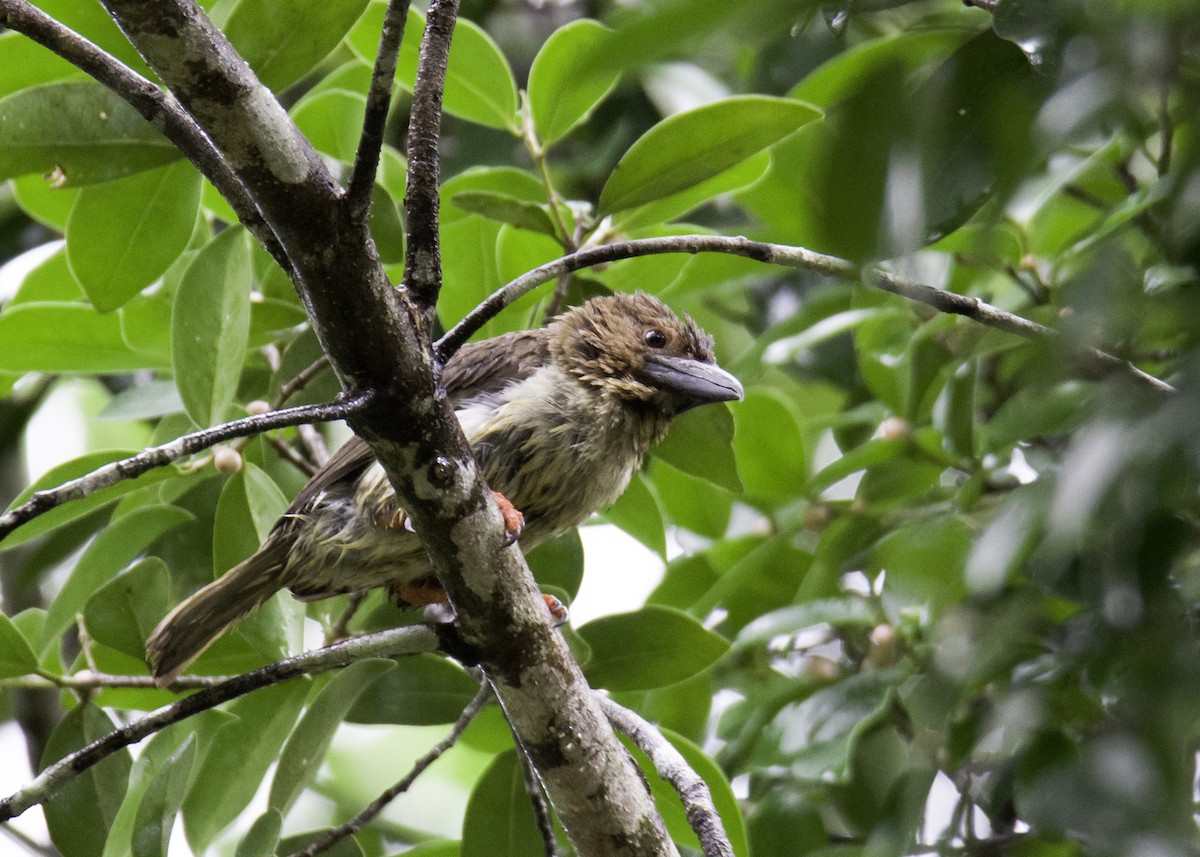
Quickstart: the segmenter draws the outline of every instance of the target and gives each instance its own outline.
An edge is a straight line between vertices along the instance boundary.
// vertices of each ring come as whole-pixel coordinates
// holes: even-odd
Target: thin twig
[[[328,357],[323,354],[321,356],[291,379],[282,385],[275,399],[275,408],[281,407],[293,396],[301,390],[330,365]]]
[[[165,444],[144,450],[135,456],[110,463],[84,476],[70,480],[56,487],[35,492],[23,503],[0,515],[0,542],[21,525],[67,502],[85,497],[126,479],[130,479],[226,440],[299,424],[343,419],[359,412],[372,400],[372,394],[365,393],[338,402],[285,409],[247,417],[183,436]]]
[[[336,669],[363,658],[389,658],[435,650],[439,644],[435,631],[425,626],[407,626],[347,640],[293,657],[232,678],[173,703],[104,736],[47,767],[27,785],[8,797],[0,800],[0,823],[20,815],[30,807],[45,802],[76,776],[116,752],[176,722],[256,690],[305,674],[314,674]]]
[[[329,459],[329,452],[324,438],[316,428],[309,424],[302,424],[296,427],[299,436],[312,462],[320,469]]]
[[[458,0],[434,0],[429,7],[424,35],[422,39],[409,122],[407,190],[405,200],[406,223],[408,239],[404,277],[404,284],[428,318],[432,318],[441,286],[441,270],[438,225],[440,171],[439,143],[442,97],[450,47],[458,8]]]
[[[378,166],[389,109],[398,53],[403,36],[410,0],[389,0],[386,9],[377,54],[367,98],[362,130],[345,202],[350,218],[357,223],[365,222],[370,212],[375,177]]]
[[[310,478],[316,474],[319,467],[307,459],[288,443],[280,438],[269,434],[265,436],[267,442],[276,452],[279,456]]]
[[[349,593],[347,605],[332,628],[326,634],[325,644],[328,645],[339,640],[349,637],[349,624],[357,613],[363,602],[367,593],[362,590]]]
[[[514,739],[516,743],[516,759],[521,772],[524,787],[534,813],[535,822],[544,843],[545,857],[559,857],[559,849],[552,822],[549,805],[540,782],[535,768],[526,749],[514,732]]]
[[[289,276],[293,273],[292,265],[276,236],[264,219],[246,188],[210,140],[176,99],[89,41],[23,0],[0,0],[0,24],[26,36],[82,70],[123,99],[153,125],[197,167],[229,203],[241,221]]]
[[[19,845],[37,857],[58,857],[59,852],[54,848],[40,844],[20,831],[10,825],[0,825],[0,832],[4,832],[9,836]]]
[[[44,671],[25,676],[0,679],[0,688],[42,689],[53,690],[69,689],[74,690],[87,690],[117,688],[163,690],[152,676],[119,675],[96,671],[89,668],[70,675],[58,675]],[[207,676],[190,675],[178,677],[165,688],[173,691],[192,690],[211,687],[228,680],[229,676]]]
[[[329,849],[345,838],[359,831],[374,818],[393,800],[408,789],[421,773],[455,744],[469,725],[493,696],[490,684],[483,684],[477,694],[467,705],[447,735],[416,762],[405,777],[384,791],[357,815],[330,831],[326,835],[299,851],[293,853],[290,857],[312,857]]]
[[[866,284],[947,313],[962,315],[984,325],[1032,340],[1067,345],[1058,331],[1000,309],[979,299],[909,280],[879,268],[862,271],[845,259],[814,252],[801,247],[753,241],[742,237],[703,235],[682,235],[626,241],[587,248],[533,269],[502,287],[479,304],[435,344],[438,359],[444,363],[476,332],[507,305],[535,288],[577,270],[622,259],[667,253],[687,253],[718,252],[747,257],[761,262],[846,278],[861,278]],[[1125,361],[1091,346],[1076,351],[1086,368],[1099,374],[1121,373],[1158,392],[1176,392],[1174,387]]]
[[[647,755],[660,776],[674,787],[679,795],[690,825],[700,842],[705,857],[733,857],[733,849],[717,812],[707,785],[701,777],[693,771],[681,754],[662,735],[656,728],[637,714],[601,694],[597,694],[601,707],[614,727],[628,738]]]
[[[1170,90],[1171,80],[1170,75],[1165,75],[1160,87],[1160,103],[1159,107],[1161,146],[1156,168],[1160,177],[1169,173],[1172,161],[1174,129],[1174,121],[1170,111]]]

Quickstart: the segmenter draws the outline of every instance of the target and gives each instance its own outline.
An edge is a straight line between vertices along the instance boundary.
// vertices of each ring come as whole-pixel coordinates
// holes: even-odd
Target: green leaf
[[[192,788],[183,803],[184,825],[188,841],[195,852],[202,852],[219,832],[246,808],[293,727],[302,707],[311,682],[305,678],[278,684],[232,702],[228,710],[240,719],[222,729],[219,741],[215,742],[201,764]]]
[[[208,242],[189,265],[178,287],[172,313],[172,354],[177,386],[189,416],[201,427],[221,422],[236,392],[249,335],[250,317],[249,296],[253,277],[245,231],[236,226],[226,230]]]
[[[16,529],[0,542],[0,551],[10,550],[37,536],[70,522],[124,495],[158,481],[170,478],[177,473],[172,467],[152,470],[134,479],[127,479],[93,493],[84,498],[68,502],[45,513]],[[36,491],[58,486],[67,481],[87,474],[107,464],[134,455],[137,451],[121,450],[108,450],[86,454],[53,468],[22,492],[13,502],[9,508],[21,505]]]
[[[167,611],[170,599],[170,576],[165,562],[157,557],[145,557],[96,591],[88,601],[84,613],[89,632],[96,641],[141,660],[145,653],[145,640]]]
[[[809,566],[810,556],[795,546],[790,535],[785,534],[769,538],[732,564],[716,581],[710,589],[689,608],[689,613],[706,619],[713,610],[721,608],[725,614],[720,626],[723,633],[733,634],[765,612],[786,605],[793,600]]]
[[[188,735],[180,746],[165,762],[150,781],[136,815],[131,842],[131,857],[167,857],[169,843],[176,816],[186,795],[192,767],[197,755],[197,742],[194,735]]]
[[[54,184],[74,186],[109,181],[166,164],[181,158],[179,151],[120,97],[98,83],[82,81],[49,84],[19,91],[0,100],[0,179],[32,173],[54,173]]]
[[[508,750],[495,758],[476,784],[469,799],[463,823],[461,857],[524,857],[544,853],[545,847],[536,823],[515,750]]]
[[[603,518],[619,527],[662,557],[666,556],[666,544],[665,525],[657,500],[648,486],[645,477],[640,473],[635,473],[626,490],[614,505],[600,513]]]
[[[770,152],[764,151],[756,154],[726,170],[685,190],[625,212],[615,219],[620,230],[636,230],[674,221],[701,206],[711,202],[726,194],[743,189],[759,181],[769,170],[771,159]]]
[[[624,210],[678,193],[717,175],[783,139],[822,114],[816,108],[798,101],[762,96],[740,96],[717,102],[667,118],[646,132],[623,156],[601,192],[600,209],[602,215]]]
[[[345,163],[352,163],[355,158],[365,112],[366,98],[362,94],[336,89],[320,92],[304,99],[291,111],[291,118],[318,151]]]
[[[114,577],[163,534],[193,519],[191,514],[177,506],[151,505],[133,511],[116,519],[100,531],[71,571],[69,578],[59,591],[50,607],[41,641],[43,651],[74,623],[76,614],[82,611],[90,596]]]
[[[595,53],[602,51],[613,34],[611,30],[594,20],[581,18],[556,30],[543,45],[534,59],[529,75],[528,88],[529,107],[538,133],[544,145],[549,146],[586,121],[617,84],[621,74],[620,69],[599,69],[588,60]]]
[[[746,494],[750,497],[776,503],[782,503],[794,498],[801,492],[807,480],[807,458],[804,441],[796,418],[784,396],[772,388],[763,386],[748,390],[744,401],[731,404],[737,431],[733,439],[738,471],[746,487]]]
[[[442,106],[446,112],[475,123],[520,134],[516,83],[510,66],[497,45],[483,29],[469,20],[460,18],[456,24],[450,51]],[[425,17],[410,6],[397,66],[396,83],[411,93],[415,80],[419,45],[425,26]],[[373,62],[377,48],[385,3],[375,1],[349,35],[348,41],[352,49],[365,61]]]
[[[366,660],[351,664],[334,676],[315,699],[290,735],[280,757],[269,795],[269,806],[284,816],[316,774],[339,726],[348,712],[368,685],[395,666],[391,660]]]
[[[584,560],[583,548],[577,527],[537,547],[525,557],[539,585],[556,587],[566,592],[568,597],[568,603],[574,600],[582,583]]]
[[[734,419],[728,406],[722,405],[694,409],[685,413],[674,421],[666,438],[653,451],[654,455],[686,473],[703,478],[735,493],[741,493],[743,489],[732,443],[734,436]]]
[[[707,480],[685,473],[658,459],[651,459],[646,475],[654,487],[655,494],[667,520],[674,524],[711,539],[720,539],[726,534],[733,507],[734,495],[726,489],[722,488]]]
[[[73,275],[98,311],[108,312],[122,305],[161,276],[187,246],[194,229],[200,201],[200,175],[190,163],[186,162],[138,174],[118,181],[83,188],[76,199],[67,224],[67,255]]]
[[[811,496],[815,496],[840,480],[862,470],[888,462],[901,455],[907,447],[908,441],[905,437],[897,438],[880,438],[869,441],[851,450],[825,467],[814,476],[810,482],[807,491]]]
[[[634,612],[603,617],[588,623],[578,629],[579,634],[592,647],[592,656],[584,670],[590,684],[616,691],[652,689],[678,683],[708,668],[728,649],[729,643],[723,638],[706,629],[692,616],[672,608],[651,605]]]
[[[314,69],[319,62],[335,49],[366,8],[368,0],[324,0],[318,3],[297,3],[284,0],[239,0],[222,28],[229,40],[266,86],[276,92],[283,90]]]
[[[83,72],[24,35],[16,32],[5,32],[0,37],[0,55],[6,58],[0,72],[0,99],[20,90],[53,81],[72,78],[87,78]]]
[[[277,852],[282,824],[282,817],[278,810],[272,808],[265,811],[252,825],[239,844],[235,853],[235,857],[273,857]]]
[[[0,613],[0,678],[5,678],[28,675],[34,672],[38,666],[37,658],[30,645],[8,616]]]
[[[64,857],[101,857],[108,831],[119,809],[127,788],[132,761],[128,749],[122,749],[77,775],[43,805],[47,824],[52,841]],[[67,713],[51,735],[42,758],[42,769],[117,728],[105,713],[92,704],[84,703]]]
[[[459,667],[442,656],[430,654],[421,654],[397,660],[395,667],[381,676],[364,690],[345,718],[348,723],[388,723],[406,725],[433,725],[454,722],[478,691],[478,684]]]
[[[815,625],[828,624],[836,628],[849,627],[868,629],[876,625],[877,617],[865,601],[842,598],[826,598],[787,606],[761,616],[741,629],[735,641],[735,646],[753,648],[765,646],[778,637],[794,634]]]
[[[25,372],[78,372],[109,374],[164,367],[162,362],[153,356],[131,350],[123,339],[120,320],[116,314],[102,314],[86,304],[70,302],[23,303],[0,312],[0,339],[5,345],[0,351],[0,371]]]
[[[498,193],[485,191],[467,191],[456,194],[452,197],[453,204],[462,210],[477,214],[504,223],[508,223],[523,229],[555,237],[556,231],[550,216],[544,206],[524,200]]]

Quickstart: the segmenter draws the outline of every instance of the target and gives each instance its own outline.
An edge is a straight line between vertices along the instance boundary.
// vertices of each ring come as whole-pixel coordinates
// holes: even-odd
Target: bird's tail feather
[[[164,687],[172,683],[180,673],[231,625],[259,607],[283,587],[274,563],[264,568],[263,553],[258,553],[181,602],[159,623],[146,642],[147,661],[157,686]]]

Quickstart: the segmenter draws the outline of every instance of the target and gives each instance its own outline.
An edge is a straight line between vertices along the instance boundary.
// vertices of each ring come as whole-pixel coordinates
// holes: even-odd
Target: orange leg
[[[448,599],[445,590],[436,580],[425,579],[401,584],[395,587],[395,594],[401,601],[414,606],[424,606],[432,604],[448,604]]]
[[[505,548],[517,542],[525,524],[524,515],[500,492],[493,491],[492,494],[501,512],[504,521],[507,537]]]

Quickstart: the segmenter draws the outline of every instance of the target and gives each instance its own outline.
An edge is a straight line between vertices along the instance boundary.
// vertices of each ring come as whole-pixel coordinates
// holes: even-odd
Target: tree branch
[[[617,729],[625,735],[648,756],[659,775],[673,786],[680,796],[690,825],[700,841],[705,857],[733,857],[733,850],[706,783],[687,763],[681,754],[662,735],[655,727],[634,712],[618,704],[607,696],[597,695],[604,712]]]
[[[432,318],[441,286],[441,273],[438,226],[440,171],[439,144],[442,95],[451,41],[458,8],[458,0],[433,0],[428,11],[425,33],[422,39],[408,132],[408,171],[405,204],[408,242],[406,252],[404,284],[428,317]]]
[[[343,401],[327,404],[302,406],[250,416],[214,427],[188,434],[160,446],[149,448],[134,456],[107,464],[90,473],[52,488],[35,492],[23,503],[0,515],[0,542],[21,525],[69,501],[80,499],[126,479],[130,479],[226,440],[299,424],[344,419],[360,411],[370,404],[372,395],[361,394]]]
[[[491,686],[485,682],[476,695],[467,705],[446,736],[414,763],[408,774],[383,792],[358,814],[303,849],[294,853],[289,857],[313,857],[328,850],[345,838],[358,832],[372,820],[393,800],[408,789],[423,772],[455,744],[469,725],[493,696]]]
[[[370,212],[375,177],[379,161],[390,104],[398,53],[403,38],[410,0],[388,0],[375,63],[367,99],[361,135],[347,191],[346,202],[350,217],[354,222],[365,223]]]
[[[44,802],[75,777],[112,754],[174,723],[256,690],[305,674],[314,674],[339,668],[364,658],[388,658],[433,651],[438,648],[438,637],[434,630],[426,626],[407,626],[343,641],[277,662],[197,692],[110,733],[47,767],[26,786],[0,801],[0,823],[20,815],[30,807]]]
[[[516,759],[520,770],[525,791],[532,808],[536,825],[544,843],[545,857],[558,857],[559,853],[558,845],[554,830],[549,806],[539,780],[534,766],[526,748],[521,744],[519,736],[514,736],[516,743]]]
[[[152,124],[196,166],[229,203],[238,217],[286,273],[292,275],[292,266],[276,236],[264,219],[245,187],[216,148],[193,119],[174,98],[77,33],[64,26],[24,0],[0,0],[0,24],[26,36],[82,70],[123,99]]]
[[[703,235],[681,235],[625,241],[589,248],[560,258],[532,270],[502,287],[478,305],[435,344],[438,359],[444,362],[490,319],[512,302],[537,287],[577,270],[618,260],[656,254],[718,252],[747,257],[761,262],[846,278],[862,277],[866,284],[947,313],[962,315],[984,325],[1032,340],[1070,346],[1059,331],[999,309],[979,299],[915,282],[879,268],[862,272],[847,260],[811,251],[801,247],[753,241],[742,237]],[[1074,350],[1086,368],[1101,375],[1120,373],[1160,393],[1176,391],[1174,387],[1146,373],[1124,360],[1092,347]]]

